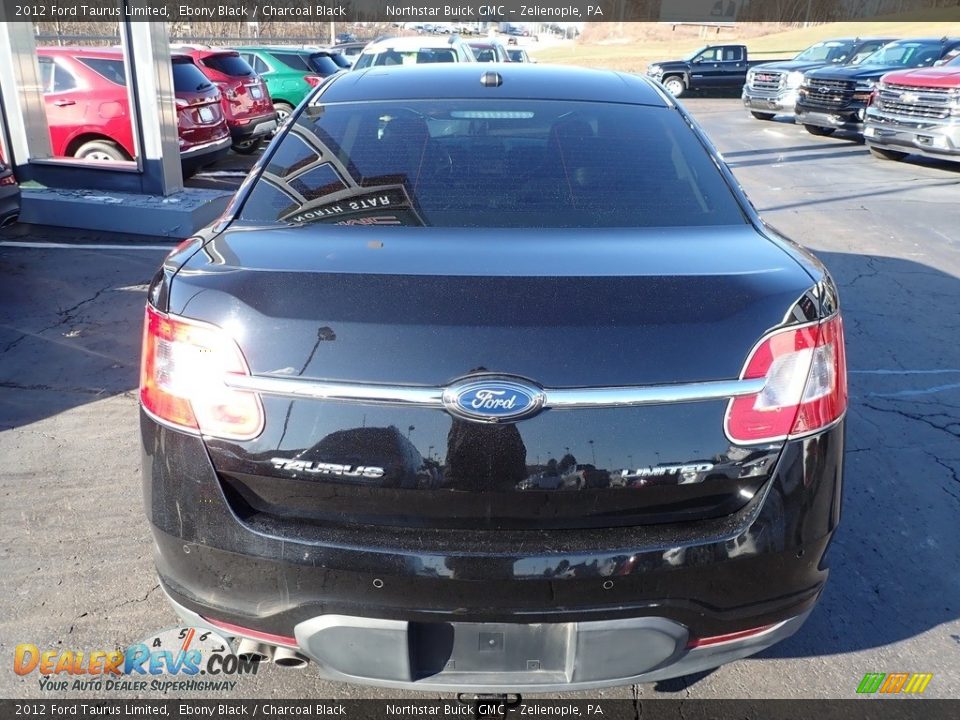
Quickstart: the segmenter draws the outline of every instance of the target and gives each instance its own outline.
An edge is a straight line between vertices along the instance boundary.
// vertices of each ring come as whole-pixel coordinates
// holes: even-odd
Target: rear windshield
[[[939,42],[921,42],[902,41],[888,44],[865,59],[862,64],[869,65],[916,67],[931,65],[941,57],[945,49]]]
[[[844,61],[850,54],[853,48],[853,42],[831,41],[827,41],[818,43],[808,48],[794,58],[797,61],[817,62],[828,63],[838,63]]]
[[[252,67],[237,54],[220,54],[205,57],[202,62],[208,67],[214,70],[224,74],[236,77],[248,77],[254,74]]]
[[[444,47],[442,48],[422,48],[415,50],[405,50],[387,49],[381,52],[373,53],[363,53],[357,61],[356,68],[361,69],[372,66],[411,65],[429,63],[457,62],[456,52],[450,48]]]
[[[472,45],[471,47],[473,50],[475,57],[478,62],[497,62],[497,57],[496,52],[492,46],[482,46]]]
[[[91,58],[77,57],[79,61],[109,81],[118,85],[125,86],[126,84],[125,69],[123,61],[119,59]]]
[[[173,73],[174,87],[176,92],[196,92],[210,88],[212,84],[206,77],[198,67],[191,62],[186,60],[174,60],[172,65],[173,67]]]
[[[309,57],[309,61],[313,71],[325,76],[335,73],[342,69],[333,59],[330,55],[324,54],[316,54]]]
[[[343,53],[338,52],[330,56],[333,61],[337,64],[339,68],[343,69],[347,69],[352,67],[351,63]]]
[[[300,71],[307,72],[313,72],[313,68],[309,64],[305,55],[298,53],[294,53],[272,52],[271,55],[277,60],[289,68]]]
[[[344,225],[404,225],[446,227],[634,227],[744,224],[745,218],[717,166],[677,112],[671,109],[607,103],[511,100],[426,100],[332,104],[307,107],[276,149],[241,210],[240,219],[260,224],[334,223]]]

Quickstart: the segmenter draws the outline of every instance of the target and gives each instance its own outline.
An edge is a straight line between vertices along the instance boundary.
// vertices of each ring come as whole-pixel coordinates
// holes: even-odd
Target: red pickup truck
[[[41,84],[44,95],[53,155],[105,162],[130,161],[136,156],[123,57],[119,49],[95,48],[41,47],[37,51]],[[178,120],[179,146],[182,165],[185,175],[216,161],[230,151],[231,139],[221,108],[221,92],[204,75],[189,56],[176,54],[171,57]]]
[[[867,109],[864,138],[872,154],[882,159],[899,160],[910,154],[918,154],[960,162],[960,54],[944,65],[914,70],[888,73],[882,77]]]

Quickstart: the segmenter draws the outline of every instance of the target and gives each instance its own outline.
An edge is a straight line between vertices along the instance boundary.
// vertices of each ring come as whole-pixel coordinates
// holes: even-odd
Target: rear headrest
[[[429,137],[429,131],[425,121],[415,117],[398,117],[389,121],[384,128],[382,139],[384,143],[407,143],[415,145],[423,145]]]
[[[401,65],[403,62],[402,55],[394,50],[389,50],[383,53],[377,60],[376,65]]]
[[[419,51],[417,55],[417,64],[427,63],[448,62],[454,62],[454,56],[452,51],[441,49],[425,49]]]

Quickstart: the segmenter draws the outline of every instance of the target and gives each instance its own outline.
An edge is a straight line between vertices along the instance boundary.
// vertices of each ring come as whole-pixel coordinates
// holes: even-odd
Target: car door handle
[[[76,104],[76,100],[66,99],[59,100],[55,100],[53,104],[58,107],[72,106]]]

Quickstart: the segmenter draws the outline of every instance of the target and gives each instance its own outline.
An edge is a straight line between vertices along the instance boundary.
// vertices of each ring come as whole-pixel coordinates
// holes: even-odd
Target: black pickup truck
[[[795,112],[795,122],[804,126],[811,134],[825,136],[840,130],[861,134],[864,130],[866,113],[875,89],[883,76],[888,73],[916,68],[930,67],[950,57],[954,51],[960,49],[960,37],[909,38],[890,43],[874,53],[855,66],[829,66],[807,72],[799,89]]]
[[[663,84],[674,97],[679,97],[687,91],[720,88],[739,88],[743,86],[749,68],[770,60],[749,60],[746,45],[733,45],[713,45],[702,47],[679,60],[657,62],[648,66],[647,75]]]
[[[873,53],[895,39],[891,38],[856,38],[832,39],[816,43],[805,50],[791,60],[770,62],[753,67],[748,71],[742,93],[742,99],[746,107],[755,118],[762,120],[771,120],[778,114],[793,114],[805,73],[815,69],[858,65]]]

